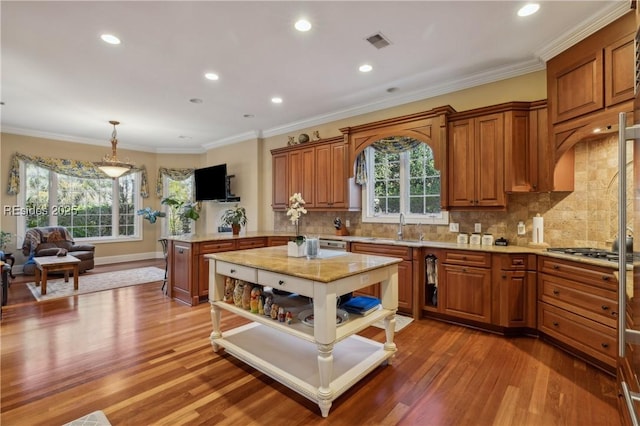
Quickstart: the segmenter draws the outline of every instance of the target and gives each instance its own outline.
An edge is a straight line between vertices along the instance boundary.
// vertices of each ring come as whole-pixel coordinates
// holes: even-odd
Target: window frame
[[[118,186],[117,179],[114,179],[112,185],[113,202],[111,207],[112,223],[112,235],[101,237],[74,237],[74,241],[78,242],[95,244],[114,243],[134,241],[139,241],[143,239],[143,224],[141,216],[135,214],[134,221],[134,234],[129,236],[119,235],[114,235],[115,232],[119,232],[119,220]],[[58,173],[49,169],[48,202],[48,212],[52,212],[57,200]],[[19,206],[26,206],[27,179],[26,172],[26,163],[20,159],[19,164],[19,174],[23,177],[20,181],[20,188],[17,197],[17,202]],[[16,219],[16,229],[18,230],[17,243],[17,249],[21,249],[25,234],[27,229],[26,224],[26,215],[19,214]],[[143,203],[141,193],[141,184],[142,174],[139,172],[132,172],[136,175],[135,184],[135,192],[133,212],[137,211]],[[57,216],[49,213],[49,224],[45,226],[57,226]]]
[[[370,145],[364,149],[366,160],[368,182],[362,185],[362,222],[367,223],[390,223],[397,224],[400,218],[400,212],[404,215],[404,222],[408,224],[422,224],[445,225],[449,225],[449,212],[442,209],[439,213],[427,214],[421,214],[409,213],[409,175],[410,161],[408,151],[400,154],[400,209],[399,213],[387,214],[375,214],[373,211],[373,199],[375,198],[373,176],[375,176],[374,167],[374,148]],[[444,196],[441,191],[440,197]]]
[[[166,215],[165,218],[167,219],[163,221],[162,229],[163,235],[171,235],[170,224],[170,216],[172,212],[170,207],[164,204],[161,204],[162,210]],[[176,181],[166,174],[165,173],[162,177],[162,199],[172,196],[169,193],[170,181]],[[189,180],[191,181],[192,191],[191,189],[192,197],[191,202],[195,202],[195,175],[194,174],[181,181]],[[195,229],[195,221],[192,221],[190,229],[191,233],[193,233]]]

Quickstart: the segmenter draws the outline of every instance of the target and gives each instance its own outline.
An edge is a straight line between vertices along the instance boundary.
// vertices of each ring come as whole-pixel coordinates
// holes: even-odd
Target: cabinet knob
[[[560,269],[560,266],[556,264],[554,264],[553,267],[553,269],[558,270]]]
[[[279,279],[278,284],[282,286],[283,285],[286,283],[282,280],[280,280]]]
[[[603,275],[602,278],[603,281],[609,281],[610,277],[611,276],[605,275]]]
[[[607,343],[601,343],[601,346],[604,348],[608,348],[609,346],[609,344]]]
[[[615,317],[619,316],[618,315],[618,313],[614,311],[611,311],[611,315]]]
[[[606,305],[602,305],[601,308],[601,309],[606,311],[607,310],[610,308]]]
[[[553,324],[553,326],[558,327],[559,325],[559,323],[555,321],[551,324]]]
[[[505,275],[504,273],[502,276],[502,279],[506,279],[507,277],[506,273]]]
[[[552,291],[554,295],[558,296],[560,294],[559,290],[555,289]]]
[[[230,272],[231,274],[235,274],[236,272],[236,270],[235,269],[231,269]]]
[[[184,252],[185,251],[181,248],[179,248],[178,251],[179,254],[183,254]]]
[[[461,269],[463,273],[466,273],[467,272],[467,268],[463,268]]]

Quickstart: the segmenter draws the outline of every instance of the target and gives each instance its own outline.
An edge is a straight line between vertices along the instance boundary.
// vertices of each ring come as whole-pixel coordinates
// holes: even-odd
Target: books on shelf
[[[350,313],[361,315],[367,315],[374,311],[378,309],[380,305],[380,299],[370,296],[356,296],[344,303],[339,307]]]

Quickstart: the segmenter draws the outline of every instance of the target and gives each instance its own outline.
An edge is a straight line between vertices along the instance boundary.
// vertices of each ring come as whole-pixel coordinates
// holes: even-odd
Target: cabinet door
[[[412,310],[413,302],[412,267],[412,261],[402,261],[398,266],[398,310],[405,313],[413,314],[413,308]]]
[[[538,159],[537,150],[537,132],[530,132],[530,127],[536,124],[530,120],[530,111],[510,111],[505,113],[505,140],[504,144],[505,150],[505,192],[529,192],[535,190],[537,183],[533,181],[537,176]]]
[[[348,179],[346,166],[348,155],[347,145],[342,142],[331,144],[330,148],[331,152],[331,168],[330,172],[331,176],[331,208],[343,208],[348,207],[349,199],[348,200],[347,185]]]
[[[198,298],[204,300],[208,299],[209,289],[209,259],[204,256],[206,255],[198,255],[198,277],[199,275],[198,284]]]
[[[605,106],[611,106],[632,99],[634,95],[634,41],[633,34],[630,34],[605,48]]]
[[[505,206],[506,198],[504,190],[504,113],[499,113],[475,118],[475,136],[474,140],[475,148],[475,186],[476,190],[475,205],[480,206]]]
[[[191,305],[196,305],[198,299],[195,294],[195,301],[191,290],[192,278],[192,258],[191,260],[192,250],[191,245],[187,243],[177,242],[173,242],[171,256],[171,267],[170,286],[171,290],[170,295],[175,298]]]
[[[451,316],[487,323],[491,323],[491,270],[489,269],[444,264],[442,269],[444,273],[441,282],[440,280],[438,302],[443,304],[443,312]]]
[[[314,202],[315,157],[314,147],[308,148],[290,152],[288,157],[289,163],[289,184],[288,186],[290,194],[296,193],[300,193],[305,201],[305,208],[315,207]]]
[[[500,317],[498,325],[506,327],[523,327],[536,328],[536,273],[531,271],[501,271],[499,284],[500,286]]]
[[[316,178],[315,182],[316,186],[315,191],[315,203],[316,207],[330,207],[331,203],[331,188],[333,178],[331,174],[331,149],[330,145],[316,146],[316,157],[315,162]]]
[[[474,161],[474,125],[472,119],[454,121],[449,124],[449,150],[448,195],[449,205],[453,207],[465,207],[474,206],[475,196],[475,191],[474,176],[475,172]]]
[[[272,209],[286,209],[289,201],[289,190],[288,186],[289,182],[288,173],[288,168],[289,162],[288,157],[288,153],[283,153],[272,156]]]

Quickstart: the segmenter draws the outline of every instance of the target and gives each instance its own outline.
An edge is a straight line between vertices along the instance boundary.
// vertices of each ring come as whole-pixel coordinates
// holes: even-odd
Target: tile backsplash
[[[539,212],[544,218],[544,242],[552,246],[609,248],[617,233],[618,203],[617,135],[613,134],[601,139],[581,142],[575,146],[575,187],[573,192],[508,194],[508,211],[450,212],[450,221],[460,223],[460,232],[472,233],[474,223],[481,223],[484,232],[493,234],[494,238],[506,237],[512,245],[527,246],[532,240],[532,220]],[[349,231],[351,235],[395,238],[398,224],[362,223],[360,212],[311,212],[304,215],[300,223],[300,234],[334,234],[333,221],[336,217],[350,221]],[[455,242],[458,234],[450,232],[447,225],[408,224],[404,228],[405,239],[418,239],[419,233],[423,232],[425,240],[448,242]],[[274,230],[295,232],[295,228],[288,219],[285,212],[276,212]],[[633,188],[632,145],[629,141],[627,168],[627,188]],[[629,225],[633,223],[633,190],[628,190],[627,216]],[[525,223],[526,235],[517,236],[517,225],[520,220]]]

